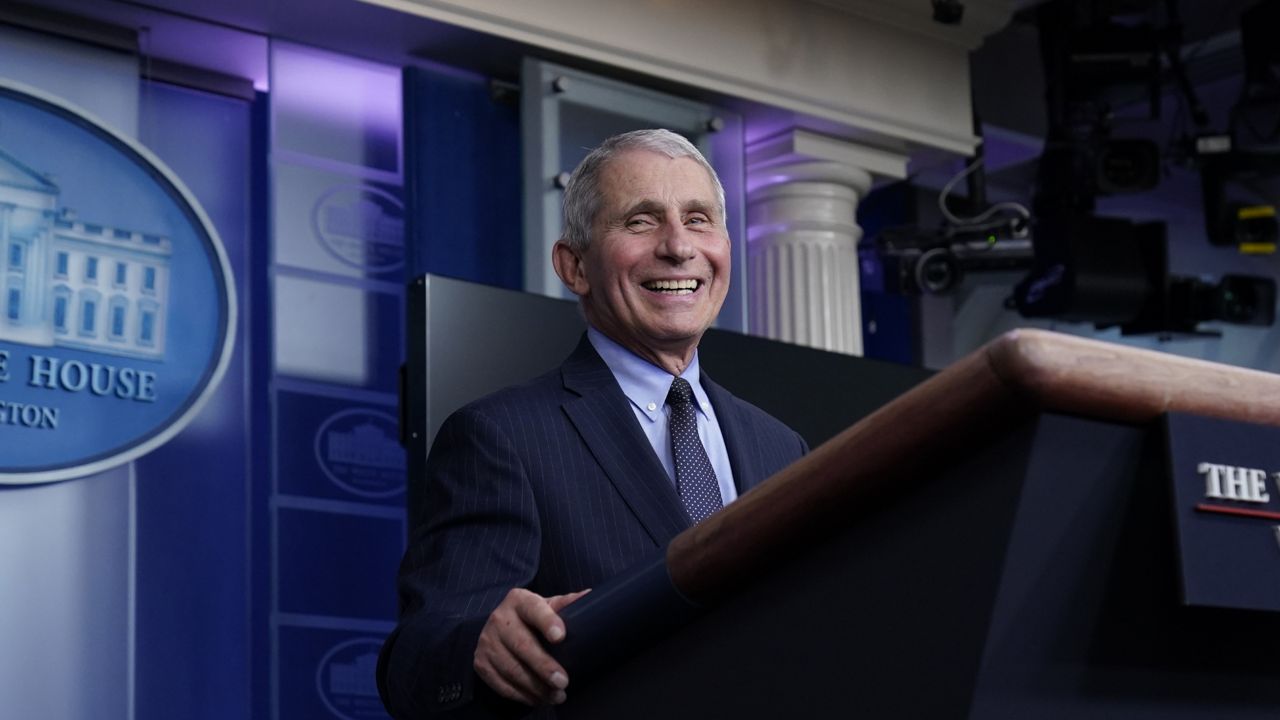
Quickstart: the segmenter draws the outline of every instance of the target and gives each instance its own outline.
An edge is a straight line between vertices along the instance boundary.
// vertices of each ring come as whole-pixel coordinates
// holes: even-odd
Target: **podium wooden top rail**
[[[714,604],[760,572],[762,566],[779,562],[830,533],[904,484],[925,476],[959,449],[1005,431],[1043,410],[1123,423],[1147,423],[1167,412],[1180,412],[1280,427],[1280,375],[1240,368],[1040,330],[1019,329],[999,337],[863,419],[711,517],[673,539],[665,561],[673,584],[686,599],[703,606]]]

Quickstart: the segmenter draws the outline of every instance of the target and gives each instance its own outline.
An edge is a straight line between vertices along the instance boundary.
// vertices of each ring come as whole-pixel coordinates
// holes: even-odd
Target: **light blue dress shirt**
[[[675,488],[675,468],[668,427],[670,411],[666,404],[666,398],[675,376],[633,353],[590,326],[587,331],[588,340],[607,365],[630,401],[635,416]],[[718,481],[723,502],[727,505],[738,497],[723,436],[713,407],[700,383],[699,361],[696,351],[692,360],[681,376],[690,383],[696,403],[698,432]]]

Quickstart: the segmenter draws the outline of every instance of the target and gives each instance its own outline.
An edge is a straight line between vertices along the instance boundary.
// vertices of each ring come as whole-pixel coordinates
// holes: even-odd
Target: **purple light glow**
[[[271,71],[274,102],[277,108],[277,115],[323,117],[342,126],[381,136],[399,136],[402,116],[400,70],[394,67],[355,59],[345,56],[296,45],[272,42]]]
[[[986,173],[994,173],[1003,168],[1014,166],[1038,159],[1043,149],[1043,139],[1029,136],[990,125],[983,125],[983,154]]]
[[[200,68],[206,68],[228,76],[250,80],[257,91],[266,92],[268,87],[267,39],[263,36],[221,26],[193,21],[187,18],[149,12],[145,17],[137,20],[144,28],[140,40],[143,57],[150,56]]]
[[[791,175],[783,172],[778,172],[759,173],[753,173],[749,178],[747,185],[748,194],[762,187],[788,182],[794,179]]]

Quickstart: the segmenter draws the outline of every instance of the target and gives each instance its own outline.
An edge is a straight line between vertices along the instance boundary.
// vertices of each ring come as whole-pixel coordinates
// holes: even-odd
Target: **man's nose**
[[[677,262],[682,262],[692,259],[696,253],[696,248],[690,236],[690,231],[681,223],[676,221],[664,223],[660,231],[659,241],[656,251],[660,257]]]

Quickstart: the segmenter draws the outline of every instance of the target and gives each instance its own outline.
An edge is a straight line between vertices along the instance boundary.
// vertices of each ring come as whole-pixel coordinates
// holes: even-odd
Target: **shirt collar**
[[[586,333],[589,341],[611,371],[623,392],[638,410],[652,421],[656,421],[662,413],[670,386],[675,376],[635,354],[589,325]],[[690,383],[699,411],[709,418],[714,417],[709,399],[701,385],[698,355],[696,350],[689,365],[680,375]]]

